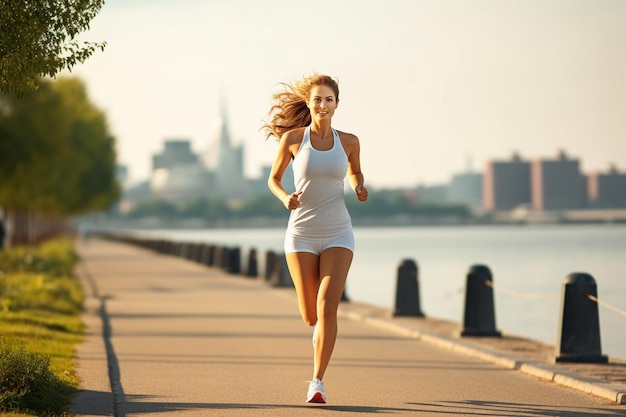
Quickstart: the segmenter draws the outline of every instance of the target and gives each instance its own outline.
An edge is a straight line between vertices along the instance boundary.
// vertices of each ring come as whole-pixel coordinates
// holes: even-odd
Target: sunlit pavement
[[[339,322],[339,337],[325,381],[328,404],[312,406],[304,403],[308,381],[312,372],[311,329],[300,320],[293,288],[273,288],[261,281],[227,273],[178,258],[160,255],[128,245],[98,239],[77,245],[82,261],[78,269],[87,293],[85,320],[88,334],[78,351],[78,371],[81,389],[70,411],[79,416],[137,416],[141,415],[178,416],[301,416],[330,412],[334,415],[462,415],[525,416],[626,415],[626,405],[619,404],[626,387],[615,382],[596,379],[534,360],[519,358],[512,343],[508,352],[474,340],[460,340],[449,335],[449,324],[431,319],[393,319],[380,310],[349,303],[342,303]],[[548,381],[556,375],[571,378],[580,385],[576,389]],[[612,367],[626,375],[626,367],[613,363]],[[595,387],[594,395],[582,392]]]

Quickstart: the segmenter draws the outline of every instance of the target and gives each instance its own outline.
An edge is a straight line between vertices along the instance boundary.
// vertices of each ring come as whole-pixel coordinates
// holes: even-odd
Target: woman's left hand
[[[355,191],[357,195],[358,200],[362,202],[366,201],[368,197],[368,193],[367,188],[361,185],[360,185],[355,188]]]

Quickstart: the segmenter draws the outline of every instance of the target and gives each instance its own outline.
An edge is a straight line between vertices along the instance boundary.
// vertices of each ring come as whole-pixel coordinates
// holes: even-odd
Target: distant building
[[[199,161],[198,156],[191,151],[191,146],[190,141],[177,139],[178,140],[166,140],[164,146],[164,150],[160,153],[153,156],[153,170],[164,169],[168,169],[175,166],[191,164],[195,164]]]
[[[537,211],[564,210],[579,209],[586,207],[586,195],[584,178],[581,173],[579,160],[568,158],[564,151],[560,151],[556,160],[536,159],[532,161],[531,170],[532,208]]]
[[[415,198],[416,202],[420,205],[427,204],[442,204],[446,202],[447,190],[447,185],[418,185],[415,191]]]
[[[258,180],[251,180],[252,186],[252,193],[256,195],[270,194],[268,186],[268,180],[271,170],[271,166],[263,166],[261,176]],[[294,175],[293,176],[292,164],[290,163],[287,168],[283,174],[282,181],[283,188],[289,193],[295,192]]]
[[[151,192],[156,197],[171,200],[189,200],[210,197],[212,187],[210,186],[215,182],[212,173],[208,171],[199,163],[174,166],[168,169],[160,169],[153,172],[151,184]]]
[[[153,196],[150,187],[150,181],[143,181],[133,185],[131,185],[124,189],[123,197],[119,204],[119,211],[125,214],[131,211],[138,202],[144,201],[149,199]]]
[[[615,166],[611,166],[607,173],[600,173],[596,172],[592,173],[588,176],[588,195],[591,207],[596,208],[626,208],[626,173],[619,173]]]
[[[215,170],[216,188],[215,192],[223,198],[238,199],[250,192],[250,185],[244,176],[244,155],[242,146],[233,146],[228,127],[225,111],[222,109],[221,126],[219,136],[217,140],[218,144],[217,154],[218,153],[217,165]]]
[[[223,107],[218,133],[202,157],[191,150],[191,141],[182,139],[170,139],[165,141],[163,151],[152,156],[152,171],[150,181],[150,198],[158,198],[181,201],[200,198],[217,199],[232,199],[236,200],[249,198],[255,187],[254,183],[245,179],[244,175],[243,146],[233,146],[231,140],[225,112]]]
[[[171,200],[184,200],[203,197],[207,196],[213,181],[211,176],[206,170],[199,158],[191,149],[191,143],[187,140],[165,140],[163,152],[153,155],[153,168],[150,181],[150,190],[153,197]]]
[[[483,195],[483,174],[471,172],[468,172],[454,175],[447,189],[447,196],[446,200],[451,203],[463,204],[468,206],[473,209],[479,209],[482,207]]]
[[[521,160],[520,156],[515,152],[510,161],[496,161],[492,160],[488,161],[483,178],[483,208],[488,211],[500,211],[511,210],[521,206],[531,204],[530,162]]]

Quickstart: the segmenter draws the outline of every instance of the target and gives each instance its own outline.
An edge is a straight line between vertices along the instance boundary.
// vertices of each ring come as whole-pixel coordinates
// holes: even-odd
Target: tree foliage
[[[20,94],[37,88],[38,77],[47,76],[53,77],[64,68],[71,69],[76,64],[84,61],[94,53],[96,49],[104,49],[106,43],[78,42],[76,38],[78,34],[88,29],[90,22],[96,15],[104,4],[104,0],[5,0],[0,3],[0,94]]]
[[[269,191],[266,195],[258,196],[240,202],[235,206],[229,206],[224,200],[200,198],[185,202],[160,199],[142,201],[133,208],[129,214],[120,216],[134,219],[153,217],[168,221],[196,218],[204,219],[209,224],[217,224],[222,220],[233,221],[260,218],[288,220],[289,212]],[[446,217],[452,217],[462,220],[469,220],[472,215],[470,209],[464,205],[450,204],[419,204],[407,198],[402,191],[390,190],[371,190],[367,203],[359,202],[353,194],[346,194],[346,203],[352,220],[356,222],[363,220],[379,219],[383,221],[387,218],[398,216],[417,218],[422,217],[434,220]]]
[[[38,91],[19,98],[5,97],[0,107],[0,206],[11,209],[60,215],[75,214],[106,207],[117,198],[119,191],[115,176],[115,160],[114,140],[110,135],[104,114],[89,101],[84,85],[80,80],[73,78],[64,78],[53,82],[42,80]]]

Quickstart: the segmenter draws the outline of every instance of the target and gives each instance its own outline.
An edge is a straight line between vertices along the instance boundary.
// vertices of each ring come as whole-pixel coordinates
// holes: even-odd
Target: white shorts
[[[339,247],[348,249],[354,253],[355,241],[353,231],[351,228],[340,234],[329,237],[318,237],[294,236],[288,231],[286,232],[284,244],[284,249],[285,253],[306,252],[319,255],[326,249],[333,247]]]

